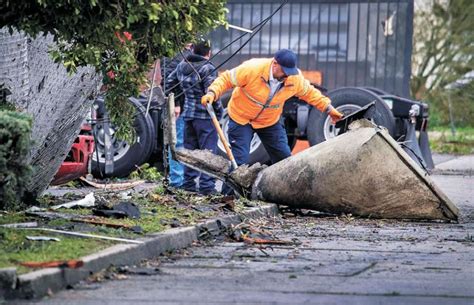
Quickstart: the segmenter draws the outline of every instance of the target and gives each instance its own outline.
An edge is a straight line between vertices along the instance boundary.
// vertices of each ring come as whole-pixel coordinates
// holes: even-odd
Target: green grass
[[[474,153],[474,127],[469,127],[457,128],[454,137],[449,127],[435,127],[430,130],[430,147],[433,152],[442,153],[457,154],[461,155],[470,154]]]
[[[0,268],[10,266],[18,266],[18,272],[24,273],[32,269],[19,266],[17,262],[30,261],[40,262],[44,261],[76,259],[105,248],[116,242],[89,238],[73,237],[35,230],[0,228]],[[121,219],[99,218],[103,221],[131,226],[141,226],[144,234],[157,233],[170,228],[174,225],[186,226],[195,224],[200,220],[214,216],[217,212],[213,210],[207,211],[199,211],[199,206],[204,205],[209,206],[209,198],[195,196],[185,192],[178,192],[175,196],[163,195],[163,188],[158,188],[148,195],[136,195],[130,200],[139,206],[141,213],[141,219]],[[0,213],[0,224],[15,223],[37,221],[40,227],[56,228],[108,236],[134,239],[144,237],[125,228],[118,229],[101,226],[91,225],[73,222],[65,219],[45,220],[27,216],[22,212]],[[37,235],[52,236],[60,238],[61,242],[47,241],[30,241],[26,239],[26,235]],[[91,209],[61,209],[57,212],[79,215],[92,215]],[[57,204],[52,197],[46,197],[43,202],[44,206]]]
[[[104,240],[80,238],[67,237],[63,235],[59,235],[49,232],[43,232],[32,230],[24,230],[0,228],[0,268],[7,267],[16,266],[18,273],[25,273],[33,270],[19,265],[18,262],[34,261],[35,262],[43,262],[57,260],[77,259],[86,255],[91,254],[107,247],[113,244],[113,242]],[[31,241],[26,239],[27,234],[29,236],[53,236],[59,238],[60,242],[48,241]]]

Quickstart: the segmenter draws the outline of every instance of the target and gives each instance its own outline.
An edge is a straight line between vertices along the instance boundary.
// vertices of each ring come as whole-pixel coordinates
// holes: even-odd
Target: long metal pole
[[[151,103],[153,92],[155,80],[157,69],[158,61],[155,61],[155,65],[154,66],[152,79],[151,83],[151,87],[149,96],[146,110],[145,117],[149,112],[149,111]]]

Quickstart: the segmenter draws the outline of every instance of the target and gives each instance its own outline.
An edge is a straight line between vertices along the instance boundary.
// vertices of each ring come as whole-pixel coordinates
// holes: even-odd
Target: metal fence
[[[303,71],[320,71],[322,75],[322,85],[330,89],[346,86],[371,86],[396,94],[409,97],[409,81],[411,70],[411,62],[413,27],[413,0],[368,0],[364,1],[336,0],[299,0],[287,3],[239,53],[223,66],[223,69],[231,68],[250,58],[257,57],[271,57],[279,48],[290,48],[298,54],[298,66]],[[280,1],[229,0],[227,5],[229,12],[227,17],[230,24],[250,29],[267,17],[280,5]],[[241,31],[221,27],[211,34],[214,52],[221,49],[231,41],[242,35]],[[219,64],[225,60],[243,44],[251,35],[246,35],[216,57],[214,63]]]

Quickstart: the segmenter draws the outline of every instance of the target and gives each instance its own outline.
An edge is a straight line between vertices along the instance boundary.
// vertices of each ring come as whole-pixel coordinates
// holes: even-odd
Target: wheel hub
[[[339,128],[336,128],[334,123],[333,125],[330,115],[326,117],[324,124],[324,136],[326,140],[336,137],[339,131]],[[361,107],[357,105],[353,104],[346,104],[336,107],[337,110],[345,115],[345,116],[350,114],[360,109]]]
[[[92,156],[93,160],[97,162],[97,153],[100,164],[105,162],[105,131],[102,124],[98,124],[94,126],[94,130],[96,134],[96,149],[98,153],[94,152]],[[114,137],[115,131],[114,127],[111,124],[109,128],[114,153],[113,157],[114,161],[119,159],[123,157],[127,153],[130,148],[130,146],[126,141],[120,140]]]

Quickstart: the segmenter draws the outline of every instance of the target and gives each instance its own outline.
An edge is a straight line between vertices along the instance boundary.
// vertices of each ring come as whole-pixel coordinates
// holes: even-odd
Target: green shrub
[[[24,193],[30,175],[31,169],[28,163],[28,154],[30,150],[30,137],[32,122],[31,117],[25,114],[19,113],[12,111],[2,111],[0,113],[0,210],[9,210],[18,209],[22,207],[21,199]]]
[[[474,82],[473,82],[459,89],[447,90],[436,90],[430,93],[426,99],[430,107],[430,126],[447,126],[450,124],[449,111],[449,102],[451,102],[451,106],[454,125],[457,127],[474,127]]]

